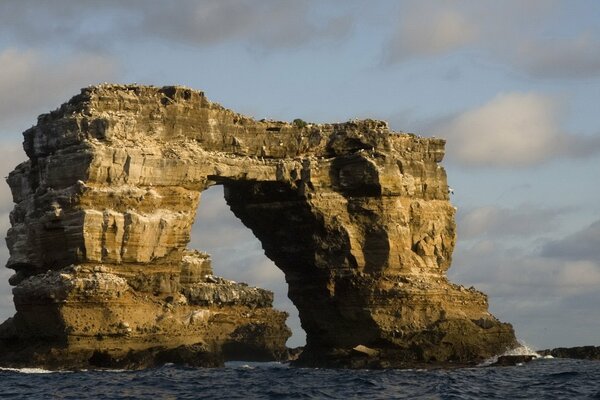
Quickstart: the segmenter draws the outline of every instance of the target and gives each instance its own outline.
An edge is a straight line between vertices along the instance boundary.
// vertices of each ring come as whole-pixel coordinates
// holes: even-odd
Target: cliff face
[[[37,125],[25,132],[24,148],[30,160],[18,166],[8,178],[15,204],[7,239],[10,252],[8,267],[16,271],[12,278],[17,314],[4,330],[18,333],[19,337],[48,338],[65,343],[67,349],[113,350],[114,354],[158,344],[169,347],[201,343],[207,353],[254,353],[266,358],[282,351],[290,331],[284,326],[285,314],[271,309],[271,293],[212,277],[208,255],[185,250],[202,190],[216,184],[224,185],[226,200],[233,212],[260,240],[267,256],[285,273],[291,299],[298,308],[308,342],[299,362],[305,365],[363,366],[355,362],[358,344],[374,351],[379,366],[399,366],[423,362],[474,362],[500,352],[516,343],[511,326],[499,322],[488,312],[485,294],[452,284],[446,278],[455,240],[454,209],[449,202],[445,171],[439,164],[444,154],[444,141],[391,132],[385,122],[368,120],[334,124],[289,123],[250,119],[208,101],[202,93],[184,88],[105,85],[87,88],[54,112],[40,116]]]

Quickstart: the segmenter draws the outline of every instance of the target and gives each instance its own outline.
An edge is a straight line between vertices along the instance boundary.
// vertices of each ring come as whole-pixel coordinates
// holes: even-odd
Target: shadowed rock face
[[[37,125],[25,132],[24,148],[30,160],[18,166],[8,177],[15,204],[7,239],[10,252],[8,267],[17,271],[9,281],[13,284],[17,313],[7,330],[35,338],[50,336],[74,346],[104,351],[107,337],[117,349],[202,343],[211,351],[251,348],[262,354],[280,352],[290,332],[284,325],[285,315],[271,308],[271,293],[211,277],[208,255],[186,250],[201,192],[216,183],[225,186],[225,198],[232,211],[260,240],[267,256],[285,273],[291,299],[298,308],[308,344],[297,363],[307,365],[355,366],[352,349],[358,345],[376,349],[378,359],[367,366],[401,366],[419,363],[471,363],[496,354],[515,344],[512,327],[495,319],[488,311],[485,294],[449,283],[446,276],[455,242],[454,209],[449,202],[445,171],[439,164],[444,154],[444,140],[391,132],[384,121],[365,120],[334,124],[314,124],[253,120],[208,101],[203,93],[180,87],[152,87],[107,85],[87,88],[54,112],[40,116]]]

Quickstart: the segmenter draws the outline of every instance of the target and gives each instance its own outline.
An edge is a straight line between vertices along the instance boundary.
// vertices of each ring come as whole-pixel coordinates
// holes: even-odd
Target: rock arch
[[[98,337],[110,338],[113,347],[123,350],[163,343],[167,346],[200,342],[213,354],[228,348],[240,352],[280,353],[289,333],[283,324],[285,316],[270,307],[268,292],[245,287],[207,289],[208,257],[186,249],[201,192],[212,185],[223,184],[230,209],[260,240],[266,253],[285,274],[291,298],[299,310],[308,343],[300,361],[306,365],[400,366],[423,362],[474,362],[502,351],[515,343],[512,328],[489,315],[485,294],[449,283],[445,274],[450,264],[455,238],[454,209],[449,202],[445,171],[439,164],[444,154],[444,140],[391,132],[384,121],[364,120],[335,124],[289,123],[265,120],[257,121],[233,112],[207,100],[203,93],[180,87],[157,87],[102,85],[87,88],[53,112],[39,116],[38,124],[24,133],[24,148],[30,160],[18,166],[8,177],[15,203],[7,239],[10,252],[8,267],[16,271],[12,278],[17,314],[12,323],[21,335],[58,337],[73,348],[75,342],[99,351]],[[355,349],[359,344],[374,349],[370,357]],[[42,322],[37,319],[42,310],[48,317]],[[204,324],[192,324],[193,319],[205,319]]]

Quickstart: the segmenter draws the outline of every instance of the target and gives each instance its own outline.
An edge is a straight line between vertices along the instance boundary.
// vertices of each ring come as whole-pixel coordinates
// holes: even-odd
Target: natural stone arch
[[[143,309],[151,315],[153,302],[141,299],[149,293],[172,304],[174,320],[188,314],[206,284],[199,278],[181,278],[184,265],[204,265],[203,257],[185,252],[201,192],[215,183],[224,184],[226,200],[237,217],[260,239],[266,254],[285,273],[291,299],[298,308],[308,344],[300,360],[309,365],[372,365],[372,359],[355,364],[353,348],[361,344],[381,351],[380,365],[399,366],[417,362],[473,362],[497,353],[515,344],[512,328],[489,315],[485,294],[448,283],[445,273],[450,265],[455,238],[454,209],[449,202],[445,171],[439,164],[444,154],[444,140],[391,132],[384,121],[365,120],[336,124],[315,124],[256,121],[209,102],[202,93],[179,87],[106,86],[88,87],[56,111],[40,116],[37,125],[24,133],[24,146],[30,160],[18,166],[8,179],[16,203],[7,240],[11,254],[8,267],[17,270],[10,283],[15,284],[16,324],[21,331],[40,332],[32,310],[49,309],[60,319],[53,336],[88,338],[110,329],[136,310]],[[261,329],[233,317],[224,333],[214,332],[215,320],[202,329],[178,330],[179,341],[166,341],[169,345],[202,341],[214,352],[231,342],[265,348],[286,338],[279,313],[269,308],[265,295],[239,289],[243,300],[218,303],[222,314],[243,306],[253,310]],[[64,318],[70,306],[93,316],[91,298],[113,313],[101,327]],[[139,317],[133,324],[140,332],[134,339],[121,337],[121,342],[140,346],[152,328],[150,320]],[[55,274],[41,274],[49,269],[58,271],[70,265],[80,266],[66,278],[67,285],[54,284]],[[164,327],[161,338],[175,334]]]

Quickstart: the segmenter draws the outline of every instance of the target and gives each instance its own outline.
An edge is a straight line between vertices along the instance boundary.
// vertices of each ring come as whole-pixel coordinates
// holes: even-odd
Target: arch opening
[[[194,249],[208,253],[212,260],[212,268],[214,275],[240,282],[272,291],[274,295],[273,308],[289,313],[286,323],[292,331],[292,335],[287,342],[287,346],[292,348],[306,345],[306,334],[301,325],[297,309],[288,296],[288,285],[285,280],[285,275],[264,253],[261,243],[247,227],[231,211],[224,198],[224,188],[222,184],[217,183],[202,192],[190,236],[189,248]]]

